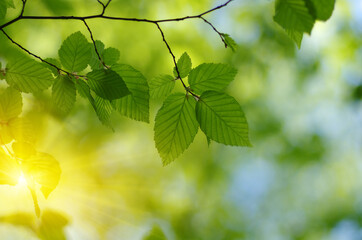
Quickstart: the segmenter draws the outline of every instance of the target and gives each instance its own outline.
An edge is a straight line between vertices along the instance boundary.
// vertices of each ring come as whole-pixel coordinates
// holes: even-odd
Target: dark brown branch
[[[83,22],[85,25],[87,29],[90,34],[91,39],[96,53],[99,60],[105,68],[108,68],[102,59],[97,48],[95,40],[94,40],[92,32],[89,26],[84,19]]]
[[[214,27],[212,23],[207,20],[203,17],[200,17],[203,21],[212,27],[212,28],[220,37],[226,48],[227,46],[227,44],[224,39],[222,33],[221,33]]]
[[[43,20],[79,20],[83,21],[83,20],[99,18],[113,20],[127,21],[142,22],[154,23],[171,22],[183,21],[183,20],[200,18],[207,14],[224,7],[228,5],[232,0],[229,0],[223,4],[216,7],[200,14],[196,15],[188,16],[177,18],[173,18],[156,20],[137,18],[130,18],[120,17],[106,16],[101,13],[101,14],[86,16],[82,17],[78,16],[19,16],[18,18],[11,20],[11,21],[0,26],[0,30],[1,29],[12,24],[17,21],[24,19]],[[107,7],[111,1],[108,1],[106,5],[103,6]]]
[[[45,63],[57,69],[58,72],[62,72],[69,75],[72,75],[80,77],[85,77],[82,75],[77,75],[69,72],[65,70],[60,68],[53,64],[45,60],[39,56],[31,52],[27,49],[23,47],[23,46],[16,42],[2,29],[0,29],[9,40],[14,44],[27,53],[32,56],[40,60],[40,61]]]
[[[156,25],[161,34],[163,41],[167,47],[172,57],[178,77],[186,90],[189,93],[198,99],[199,97],[190,90],[186,85],[182,79],[180,75],[175,56],[172,51],[168,43],[165,38],[164,33],[159,24],[165,22],[176,22],[185,20],[190,19],[202,19],[206,23],[211,26],[214,31],[218,34],[226,46],[227,45],[222,35],[213,25],[213,24],[206,20],[203,16],[228,5],[232,0],[229,0],[222,4],[209,10],[197,15],[185,16],[186,17],[164,19],[156,20],[137,18],[130,18],[107,16],[104,15],[106,9],[109,5],[112,0],[109,0],[105,5],[101,0],[97,0],[102,7],[102,11],[100,14],[81,17],[79,16],[23,16],[26,0],[22,0],[23,4],[22,9],[20,15],[16,18],[0,26],[0,30],[6,35],[9,40],[25,51],[29,54],[55,68],[59,71],[72,75],[82,77],[84,76],[73,74],[61,69],[54,65],[44,60],[40,57],[32,53],[14,41],[10,37],[3,29],[4,28],[18,21],[23,19],[44,20],[78,20],[83,21],[89,33],[96,51],[98,57],[102,64],[107,68],[107,67],[101,58],[97,49],[93,35],[91,30],[85,20],[99,18],[104,19],[126,21],[141,22],[152,23]]]
[[[195,97],[199,99],[199,96],[198,96],[191,91],[186,85],[182,79],[180,75],[180,73],[177,64],[175,56],[172,51],[170,46],[166,40],[164,34],[163,30],[161,28],[158,23],[155,23],[162,37],[162,39],[166,46],[169,52],[172,57],[175,67],[177,74],[177,79],[180,79],[181,82],[186,91]]]

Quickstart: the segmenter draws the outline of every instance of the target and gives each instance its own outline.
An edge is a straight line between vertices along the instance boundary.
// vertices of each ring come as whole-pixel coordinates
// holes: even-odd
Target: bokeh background
[[[330,21],[316,23],[311,36],[305,36],[300,51],[277,24],[272,21],[274,1],[264,0],[235,0],[227,7],[206,16],[220,31],[230,34],[240,46],[235,54],[224,47],[217,34],[200,19],[161,24],[166,37],[178,58],[186,50],[191,57],[194,67],[204,62],[229,63],[238,69],[237,77],[227,90],[243,107],[249,123],[252,148],[229,147],[213,142],[208,146],[206,138],[200,131],[189,149],[172,164],[163,167],[153,141],[154,117],[163,101],[151,100],[151,124],[130,120],[115,113],[112,117],[115,132],[101,125],[89,104],[79,97],[75,107],[68,116],[59,116],[49,102],[50,90],[36,96],[24,94],[25,104],[23,114],[32,118],[38,132],[37,150],[51,153],[60,163],[63,172],[59,185],[46,201],[39,195],[40,207],[49,212],[50,230],[44,230],[43,239],[100,240],[127,239],[165,239],[183,239],[320,240],[362,240],[362,2],[358,0],[338,0]],[[121,51],[120,62],[128,64],[141,71],[149,81],[158,74],[172,74],[172,60],[156,27],[152,24],[103,20],[91,20],[89,24],[96,39],[102,40],[109,47],[115,47]],[[63,40],[72,33],[79,30],[88,37],[88,33],[81,22],[23,20],[6,28],[9,35],[31,51],[43,57],[57,58],[57,52]],[[15,187],[0,186],[0,239],[38,239],[31,226],[42,220],[34,219],[33,201],[26,187],[20,185]],[[109,15],[158,19],[198,14],[220,4],[224,1],[195,0],[113,0],[107,11]],[[31,15],[88,15],[99,12],[100,6],[96,0],[59,1],[41,0],[29,0],[25,13]],[[7,59],[20,51],[0,33],[0,60],[4,65]],[[16,16],[18,10],[10,9],[6,19]],[[183,91],[180,85],[175,91]]]

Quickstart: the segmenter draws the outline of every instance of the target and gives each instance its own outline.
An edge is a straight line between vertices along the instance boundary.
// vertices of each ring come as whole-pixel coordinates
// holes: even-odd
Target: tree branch
[[[227,46],[227,44],[224,39],[221,33],[214,27],[212,23],[207,20],[203,17],[200,17],[203,21],[212,27],[212,28],[220,37],[225,46],[226,48]]]
[[[177,74],[177,79],[180,79],[181,82],[186,91],[195,97],[199,99],[199,96],[198,96],[191,91],[186,85],[182,79],[180,75],[176,60],[175,56],[172,51],[170,46],[166,40],[164,34],[163,30],[161,28],[158,23],[155,23],[160,33],[161,33],[162,39],[166,46],[169,51],[169,52],[172,57],[175,67]]]
[[[94,40],[92,32],[89,26],[84,19],[83,22],[85,25],[87,29],[90,34],[91,39],[93,43],[94,48],[99,60],[102,64],[104,67],[108,69],[110,67],[106,66],[106,65],[102,59],[97,48],[95,40]]]
[[[86,21],[86,20],[91,19],[103,19],[125,21],[152,23],[156,25],[160,33],[161,33],[162,39],[168,49],[170,54],[172,57],[178,77],[180,80],[186,91],[198,99],[199,97],[190,90],[186,85],[182,79],[180,75],[175,56],[172,51],[168,43],[165,38],[164,33],[159,24],[165,22],[174,22],[183,21],[189,19],[202,19],[206,23],[211,26],[214,31],[218,34],[226,47],[227,45],[222,35],[213,25],[213,24],[206,20],[203,16],[217,10],[227,6],[227,5],[234,0],[229,0],[222,4],[204,12],[197,15],[185,16],[186,17],[163,19],[155,20],[140,18],[131,18],[108,16],[104,15],[106,9],[112,0],[108,0],[105,5],[101,0],[96,0],[102,7],[102,12],[96,15],[82,16],[84,17],[78,16],[25,16],[23,15],[26,3],[27,0],[22,0],[22,4],[23,3],[20,15],[16,18],[0,26],[0,29],[10,41],[29,54],[34,57],[49,65],[55,67],[59,71],[61,71],[69,75],[74,75],[80,77],[85,77],[80,75],[76,75],[59,68],[53,64],[46,61],[40,57],[32,53],[13,40],[3,29],[4,28],[20,20],[26,19],[39,20],[79,20],[83,22],[87,28],[94,46],[97,55],[102,64],[107,68],[104,62],[101,58],[99,53],[91,30]]]
[[[45,60],[39,56],[31,52],[18,43],[13,40],[3,29],[0,29],[4,34],[10,41],[21,49],[26,52],[30,55],[40,60],[40,61],[45,63],[57,69],[59,73],[60,72],[64,72],[65,74],[72,75],[80,77],[85,77],[81,75],[78,75],[74,74],[62,69],[51,63]]]

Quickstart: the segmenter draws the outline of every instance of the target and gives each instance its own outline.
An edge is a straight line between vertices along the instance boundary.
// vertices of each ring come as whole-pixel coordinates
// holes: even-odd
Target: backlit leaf
[[[36,151],[34,147],[31,143],[23,142],[17,142],[17,141],[12,143],[12,149],[16,157],[24,159],[24,158],[28,158],[36,154]]]
[[[78,31],[69,36],[63,43],[61,47],[58,52],[60,60],[64,68],[72,72],[79,72],[83,70],[87,67],[89,60],[92,56],[90,46],[86,38],[82,33]]]
[[[112,104],[115,109],[116,110],[123,115],[136,120],[139,121],[149,122],[149,89],[147,81],[141,72],[128,65],[122,64],[116,64],[111,67],[116,73],[120,75],[126,84],[131,94],[127,96],[112,101]]]
[[[301,32],[305,32],[310,34],[314,24],[315,20],[307,6],[305,0],[277,0],[275,4],[275,12],[274,21],[278,23],[282,27],[286,30],[291,30]]]
[[[180,93],[176,93],[171,95],[165,100],[163,105],[156,115],[154,131],[155,133],[154,138],[157,149],[163,161],[163,164],[166,165],[170,163],[188,148],[193,141],[198,129],[198,123],[196,119],[195,110],[196,100],[191,96],[185,96],[185,94]]]
[[[18,183],[18,180],[20,176],[20,168],[18,164],[15,160],[11,158],[1,149],[0,150],[0,184],[15,185]]]
[[[151,79],[150,83],[149,81],[150,90],[150,94],[152,98],[160,98],[165,97],[169,95],[173,89],[175,85],[175,78],[169,75],[161,75]]]
[[[7,83],[11,86],[22,92],[29,93],[29,92],[33,93],[44,90],[51,86],[53,82],[53,77],[50,70],[34,60],[29,59],[24,57],[21,57],[14,61],[8,63],[7,67],[6,78]]]
[[[225,42],[227,46],[228,47],[234,52],[236,51],[237,45],[233,38],[231,38],[229,34],[222,33],[221,35],[222,35]]]
[[[98,118],[101,122],[101,123],[110,128],[113,130],[110,120],[111,113],[113,112],[113,108],[111,103],[110,101],[97,96],[95,96],[94,99],[94,103],[93,107],[96,113]]]
[[[12,138],[16,140],[17,141],[34,142],[36,137],[36,135],[34,132],[34,127],[30,121],[28,119],[24,118],[14,118],[8,122],[8,127],[9,127]]]
[[[115,48],[110,47],[106,49],[103,52],[102,57],[103,55],[103,60],[107,66],[110,66],[114,64],[119,60],[120,56],[120,51]]]
[[[90,43],[91,53],[91,58],[89,62],[89,64],[93,71],[94,70],[98,70],[103,68],[103,66],[99,59],[97,54],[94,48],[94,44],[92,43]],[[97,50],[101,57],[103,54],[103,52],[105,47],[104,43],[99,40],[96,40],[95,43]]]
[[[191,89],[198,93],[201,93],[205,91],[211,90],[220,91],[224,90],[235,77],[237,71],[232,67],[228,65],[224,64],[204,63],[193,69],[190,73],[188,78]]]
[[[0,19],[1,19],[5,18],[7,11],[8,5],[6,1],[2,0],[0,0]]]
[[[60,178],[61,170],[58,161],[54,159],[51,155],[44,153],[39,153],[39,152],[34,155],[30,157],[23,161],[21,166],[23,171],[27,178],[30,177],[36,181],[37,183],[41,185],[41,190],[45,198],[47,198],[51,192],[55,189],[58,184]]]
[[[71,80],[69,76],[61,75],[59,75],[55,80],[55,81],[52,87],[52,99],[55,107],[65,113],[67,113],[73,108],[76,98],[76,90],[74,82]]]
[[[144,237],[143,236],[143,240],[167,240],[167,239],[161,228],[159,226],[155,225],[148,234]]]
[[[22,111],[22,97],[20,92],[12,88],[6,88],[0,95],[0,121],[4,122],[14,118],[18,116]]]
[[[183,53],[181,57],[178,59],[177,64],[178,70],[181,78],[183,78],[187,76],[191,70],[192,66],[191,58],[189,56],[186,52],[184,53]],[[179,77],[178,76],[175,66],[173,72],[175,77]]]
[[[248,125],[244,114],[240,106],[234,98],[226,94],[213,91],[207,91],[202,94],[196,106],[196,116],[202,130],[211,140],[228,145],[241,146],[251,146],[248,135]]]
[[[89,87],[99,96],[103,98],[108,100],[112,100],[120,98],[130,94],[130,92],[127,87],[121,76],[114,71],[109,69],[103,69],[99,70],[95,70],[87,74],[88,82]]]
[[[310,0],[311,3],[313,8],[313,12],[318,20],[326,21],[327,20],[330,18],[333,12],[335,3],[335,0]]]
[[[44,62],[42,64],[49,69],[50,69],[54,76],[58,76],[59,74],[58,69]],[[54,65],[59,68],[61,68],[61,64],[57,59],[49,58],[45,58],[47,59],[43,59],[49,63],[53,64]]]

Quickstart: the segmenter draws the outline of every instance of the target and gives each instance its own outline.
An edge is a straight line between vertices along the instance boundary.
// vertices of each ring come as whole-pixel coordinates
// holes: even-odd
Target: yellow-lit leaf
[[[20,169],[18,164],[15,160],[10,157],[2,150],[0,150],[0,184],[16,185],[20,176]]]
[[[35,141],[35,137],[34,128],[31,122],[28,120],[24,118],[16,118],[9,121],[8,126],[10,127],[11,135],[12,133],[12,138],[16,140],[16,141],[29,142],[33,142]]]
[[[61,170],[58,161],[54,159],[51,155],[44,153],[39,153],[39,152],[23,161],[22,166],[23,171],[27,178],[32,178],[36,182],[41,185],[41,190],[45,198],[47,198],[51,192],[55,189],[58,184],[60,178]]]
[[[7,123],[0,123],[0,144],[2,145],[10,143],[13,139],[12,132],[11,134],[11,129]]]
[[[32,144],[24,142],[15,142],[12,144],[12,148],[14,152],[16,157],[24,159],[28,158],[36,154],[36,150],[34,148]]]

